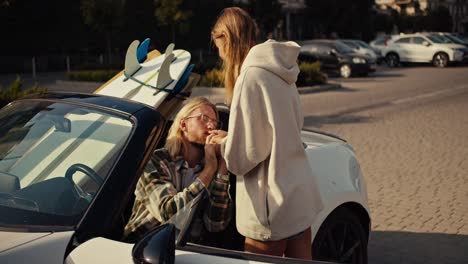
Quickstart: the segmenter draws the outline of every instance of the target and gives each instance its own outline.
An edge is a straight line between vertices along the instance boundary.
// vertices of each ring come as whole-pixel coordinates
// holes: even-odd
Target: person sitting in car
[[[216,156],[215,145],[210,142],[213,136],[209,132],[216,129],[218,125],[218,116],[215,106],[202,96],[189,100],[176,116],[168,134],[164,148],[155,150],[136,186],[134,203],[131,216],[124,230],[124,239],[128,241],[135,241],[156,227],[164,223],[181,210],[203,190],[207,190],[209,198],[195,218],[190,235],[192,241],[200,240],[206,232],[218,232],[226,229],[232,215],[231,209],[232,203],[229,193],[229,177],[224,159],[220,156]]]

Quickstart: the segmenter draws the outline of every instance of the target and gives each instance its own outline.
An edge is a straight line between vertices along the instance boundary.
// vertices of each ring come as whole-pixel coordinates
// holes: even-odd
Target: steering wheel
[[[64,177],[66,178],[73,182],[72,178],[75,172],[79,171],[83,173],[94,181],[99,185],[101,185],[102,184],[104,180],[91,168],[86,165],[79,163],[78,163],[71,165],[67,170]]]

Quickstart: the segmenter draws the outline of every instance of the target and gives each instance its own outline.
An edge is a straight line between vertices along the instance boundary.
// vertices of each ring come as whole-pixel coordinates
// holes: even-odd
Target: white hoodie
[[[227,163],[228,169],[237,175],[236,196],[236,217],[237,229],[242,235],[256,240],[273,241],[290,237],[310,227],[314,218],[322,208],[322,202],[303,147],[300,135],[303,124],[303,120],[297,88],[295,84],[299,71],[296,60],[301,46],[293,42],[278,42],[270,40],[252,48],[246,57],[235,85],[230,112],[228,136],[223,140],[221,152]]]

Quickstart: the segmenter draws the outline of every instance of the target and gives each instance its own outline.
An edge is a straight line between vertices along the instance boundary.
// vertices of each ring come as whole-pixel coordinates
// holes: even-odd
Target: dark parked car
[[[299,61],[307,61],[309,62],[320,61],[322,70],[329,72],[337,72],[341,77],[346,78],[353,76],[367,76],[370,72],[374,72],[376,69],[376,58],[370,58],[361,54],[356,53],[352,48],[338,41],[332,40],[311,40],[311,41],[300,42],[301,50],[299,57]]]

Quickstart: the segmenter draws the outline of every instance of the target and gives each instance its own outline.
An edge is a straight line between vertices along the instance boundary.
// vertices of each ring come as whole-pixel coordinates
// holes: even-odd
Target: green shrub
[[[301,62],[299,65],[300,71],[297,82],[297,86],[311,86],[316,85],[323,84],[327,83],[327,75],[320,71],[320,62],[309,63],[307,62]]]
[[[84,81],[99,82],[103,82],[107,81],[117,74],[120,71],[116,70],[83,70],[79,71],[73,71],[69,73],[67,73],[67,77],[69,80],[76,81]]]
[[[199,83],[200,86],[215,87],[222,87],[224,86],[223,81],[223,74],[221,70],[216,68],[212,68],[214,69],[208,70],[206,71],[204,75],[203,74]]]
[[[36,84],[29,88],[24,90],[22,89],[23,83],[19,75],[10,85],[9,85],[7,89],[4,90],[0,85],[0,107],[4,106],[10,102],[20,98],[26,95],[34,93],[43,93],[47,92],[47,88],[40,87]]]

